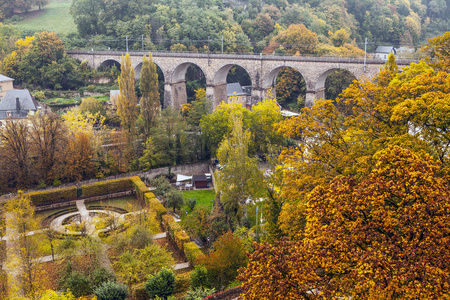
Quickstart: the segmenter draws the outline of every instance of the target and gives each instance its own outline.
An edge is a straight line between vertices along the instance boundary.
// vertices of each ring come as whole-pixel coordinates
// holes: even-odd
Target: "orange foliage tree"
[[[267,244],[258,246],[250,258],[249,267],[241,272],[240,278],[243,282],[244,299],[308,299],[344,297],[351,296],[356,299],[441,299],[449,293],[450,263],[450,251],[447,246],[450,241],[450,208],[447,176],[442,177],[440,164],[427,154],[418,155],[397,146],[391,146],[375,155],[376,163],[371,173],[359,183],[351,177],[337,177],[328,184],[317,186],[308,197],[306,229],[301,241],[281,242],[275,247]]]

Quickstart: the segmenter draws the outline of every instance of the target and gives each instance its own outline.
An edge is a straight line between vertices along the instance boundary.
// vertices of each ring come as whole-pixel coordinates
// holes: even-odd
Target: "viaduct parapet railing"
[[[359,80],[366,78],[370,80],[375,77],[378,72],[385,64],[385,60],[369,58],[351,58],[307,56],[287,56],[267,55],[195,53],[175,52],[162,52],[154,51],[152,54],[154,63],[161,69],[164,78],[164,107],[170,106],[179,107],[187,102],[185,79],[186,70],[192,64],[198,66],[202,71],[206,79],[206,95],[212,102],[214,108],[223,101],[228,102],[226,83],[227,74],[234,65],[242,67],[248,74],[251,80],[251,97],[239,99],[243,104],[253,104],[268,98],[276,97],[275,84],[277,75],[283,67],[290,67],[300,72],[306,82],[306,105],[311,106],[316,99],[324,99],[325,81],[328,75],[335,69],[347,70]],[[120,69],[121,57],[127,53],[123,51],[66,51],[70,56],[81,61],[88,61],[89,66],[96,69],[101,66],[117,65]],[[134,51],[129,52],[135,71],[135,78],[139,78],[142,65],[142,56],[148,55],[148,51]],[[408,65],[414,60],[397,60],[396,62],[400,67]]]

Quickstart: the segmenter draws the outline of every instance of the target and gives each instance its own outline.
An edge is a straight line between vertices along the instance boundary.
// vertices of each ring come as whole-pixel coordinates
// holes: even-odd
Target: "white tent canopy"
[[[177,182],[190,181],[192,178],[192,176],[188,176],[179,174],[177,174]]]

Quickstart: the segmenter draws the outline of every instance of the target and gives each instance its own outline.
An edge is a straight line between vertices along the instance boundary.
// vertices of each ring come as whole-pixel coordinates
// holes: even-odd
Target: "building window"
[[[2,91],[3,86],[1,84],[0,87],[0,91]]]

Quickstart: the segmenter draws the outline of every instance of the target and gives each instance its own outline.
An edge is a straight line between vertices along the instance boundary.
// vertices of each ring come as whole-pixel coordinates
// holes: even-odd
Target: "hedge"
[[[77,198],[77,190],[76,186],[72,186],[74,187],[69,187],[36,192],[26,193],[25,195],[30,197],[30,201],[36,206],[40,205],[51,204],[63,201],[64,200],[69,200]]]
[[[161,204],[157,198],[149,198],[154,193],[146,193],[144,196],[145,201],[148,206],[156,212],[158,220],[162,221],[162,216],[166,214],[167,214],[167,209]]]
[[[188,261],[193,265],[194,265],[199,258],[204,256],[203,252],[202,252],[194,242],[189,242],[184,244],[184,253]]]
[[[134,177],[130,177],[131,183],[132,181],[132,186],[136,191],[136,193],[138,197],[140,200],[144,200],[144,196],[145,194],[150,192],[144,182],[137,176],[132,176]]]
[[[179,250],[183,251],[183,245],[186,243],[190,242],[190,237],[184,232],[186,231],[181,230],[181,226],[180,229],[180,230],[174,232],[174,240]]]
[[[128,190],[132,188],[132,186],[130,178],[120,178],[122,179],[109,180],[105,181],[101,181],[89,184],[82,185],[82,195],[89,197],[101,195],[114,193]]]
[[[175,232],[180,231],[182,230],[181,226],[177,222],[173,222],[168,224],[168,231],[170,236],[173,241],[175,241]]]
[[[162,216],[162,219],[164,230],[169,231],[170,225],[173,223],[175,223],[175,221],[172,215],[166,214]]]

